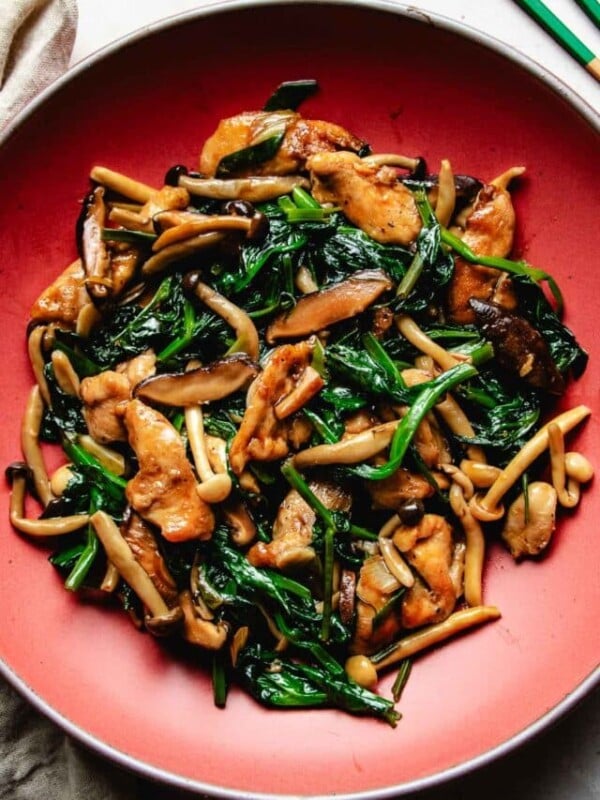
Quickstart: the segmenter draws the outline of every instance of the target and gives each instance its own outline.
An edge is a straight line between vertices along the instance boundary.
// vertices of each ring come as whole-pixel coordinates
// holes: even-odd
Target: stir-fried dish
[[[584,405],[553,414],[552,403],[585,368],[587,355],[560,319],[563,297],[549,273],[510,257],[516,221],[509,186],[525,169],[509,165],[501,176],[457,174],[447,159],[431,174],[420,157],[374,152],[364,140],[332,122],[305,118],[295,109],[317,85],[305,81],[283,84],[263,108],[222,120],[201,149],[198,172],[181,165],[167,169],[164,186],[155,187],[104,166],[95,166],[76,228],[79,256],[34,302],[28,332],[28,350],[36,381],[28,400],[22,428],[23,461],[10,466],[11,522],[18,531],[54,544],[51,560],[71,591],[115,599],[138,628],[169,643],[183,640],[212,670],[215,703],[224,706],[230,683],[240,685],[265,705],[283,708],[333,707],[397,722],[395,706],[416,653],[501,614],[484,594],[485,553],[490,540],[503,540],[515,559],[538,555],[549,546],[558,508],[574,508],[593,471],[586,457],[565,447],[565,437],[591,413]],[[65,462],[50,474],[45,461],[45,442],[61,444]],[[377,692],[378,675],[394,665],[398,671],[391,698]],[[26,514],[27,491],[44,506],[38,519]]]

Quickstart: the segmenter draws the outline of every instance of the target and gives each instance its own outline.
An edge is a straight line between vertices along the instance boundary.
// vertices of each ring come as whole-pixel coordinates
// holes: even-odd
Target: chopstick
[[[596,0],[577,0],[578,4],[599,29],[600,27],[600,3]]]
[[[591,73],[600,82],[600,59],[578,38],[570,30],[541,0],[516,0],[517,4],[521,7],[553,37],[562,47]],[[581,0],[581,4],[585,6],[585,11],[597,18],[598,14],[598,3],[594,3],[590,0]]]

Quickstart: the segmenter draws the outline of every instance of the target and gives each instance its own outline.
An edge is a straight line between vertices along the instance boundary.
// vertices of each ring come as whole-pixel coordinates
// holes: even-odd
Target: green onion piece
[[[410,294],[414,288],[422,272],[425,262],[420,252],[416,252],[414,257],[407,271],[399,285],[396,294],[397,297],[402,300],[406,299]]]
[[[287,194],[278,198],[277,203],[281,211],[287,214],[288,212],[292,211],[297,210],[297,207],[292,200]]]
[[[557,304],[558,314],[562,313],[564,303],[561,291],[553,277],[548,273],[540,269],[532,267],[523,261],[514,261],[499,257],[477,255],[459,238],[442,226],[441,231],[441,240],[448,245],[464,259],[469,262],[495,268],[509,273],[527,277],[538,285],[545,280]]]
[[[66,580],[64,585],[67,590],[75,592],[80,588],[91,568],[95,560],[100,548],[99,540],[91,523],[88,523],[86,533],[86,541],[83,549]],[[89,512],[91,516],[98,509],[99,501],[99,491],[93,486],[90,491],[90,501]]]
[[[295,186],[292,191],[292,197],[296,206],[301,209],[322,209],[321,204],[309,194],[306,190],[299,186]]]
[[[328,218],[333,212],[339,210],[336,208],[295,208],[286,212],[287,221],[292,224],[294,223],[313,222],[329,222]]]
[[[334,541],[335,530],[329,526],[325,531],[324,540],[323,579],[323,614],[321,630],[321,640],[327,642],[330,636],[332,605],[333,575],[334,559]]]
[[[213,697],[215,705],[220,708],[225,708],[228,690],[228,684],[223,653],[220,650],[213,654],[212,665],[212,675]]]
[[[292,110],[296,110],[303,101],[317,92],[319,87],[317,81],[313,79],[303,79],[305,80],[290,81],[284,82],[279,85],[272,94],[263,107],[263,111]]]
[[[400,664],[398,672],[392,687],[392,696],[396,704],[400,699],[405,686],[408,680],[412,667],[412,662],[407,658],[400,662]]]

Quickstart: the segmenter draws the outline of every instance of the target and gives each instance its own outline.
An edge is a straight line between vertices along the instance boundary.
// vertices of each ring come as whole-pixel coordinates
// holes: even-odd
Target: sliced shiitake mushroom
[[[554,361],[545,339],[526,319],[495,304],[471,297],[469,304],[475,313],[477,323],[485,337],[492,342],[498,363],[505,369],[536,388],[543,389],[553,394],[562,394],[565,389],[565,382]]]
[[[289,313],[274,320],[267,330],[266,339],[270,344],[280,339],[306,336],[324,329],[333,324],[361,313],[373,303],[385,292],[392,288],[392,283],[388,275],[383,270],[364,270],[355,273],[349,278],[320,291],[304,295]]]
[[[245,354],[235,354],[216,361],[208,365],[189,370],[182,373],[169,373],[152,376],[139,383],[133,390],[133,397],[147,402],[182,407],[209,402],[223,398],[244,387],[258,372],[258,366]]]
[[[105,226],[106,216],[106,209],[104,201],[105,189],[98,185],[84,200],[82,211],[78,220],[76,228],[77,243],[81,260],[86,277],[85,285],[90,296],[93,300],[103,300],[110,294],[110,258],[106,244],[102,239],[102,230]]]

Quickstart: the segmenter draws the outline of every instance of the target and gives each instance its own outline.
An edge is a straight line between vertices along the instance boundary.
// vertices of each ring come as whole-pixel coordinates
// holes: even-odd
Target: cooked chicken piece
[[[371,412],[365,409],[358,410],[346,418],[344,425],[346,435],[354,435],[370,429],[381,423],[381,420]]]
[[[121,525],[121,534],[129,546],[135,558],[149,576],[160,594],[170,609],[178,605],[178,591],[174,580],[159,549],[157,541],[149,525],[137,514],[132,512]]]
[[[248,559],[255,566],[282,569],[293,567],[300,567],[313,561],[315,557],[315,552],[311,545],[316,514],[296,490],[291,490],[286,496],[279,509],[273,527],[273,538],[271,542],[258,542],[248,551]],[[351,506],[351,496],[341,488],[331,483],[312,481],[308,485],[326,507],[333,511],[349,511]]]
[[[415,585],[408,590],[402,601],[402,624],[404,628],[413,628],[442,621],[448,617],[453,610],[460,592],[456,588],[453,578],[455,559],[461,557],[462,551],[454,546],[451,525],[442,517],[435,514],[425,514],[417,526],[400,526],[393,535],[393,542],[416,573]]]
[[[153,193],[151,197],[140,210],[139,214],[141,218],[151,220],[154,215],[162,211],[183,210],[187,208],[190,202],[190,197],[187,190],[181,187],[175,187],[167,185]]]
[[[240,475],[249,461],[267,461],[279,459],[287,455],[289,448],[292,419],[280,418],[277,412],[278,404],[295,390],[309,366],[314,346],[309,340],[292,345],[284,345],[275,349],[271,354],[265,368],[252,384],[248,392],[247,407],[239,429],[231,444],[229,455],[231,468],[236,475]],[[320,385],[315,384],[315,391],[320,390]]]
[[[215,132],[205,143],[200,158],[200,172],[208,177],[213,177],[222,158],[232,153],[250,146],[272,135],[282,124],[286,128],[283,140],[276,155],[268,161],[235,173],[236,176],[253,175],[288,175],[304,170],[306,160],[313,154],[324,151],[349,150],[359,152],[366,144],[341,127],[332,123],[318,120],[305,120],[298,113],[287,111],[273,112],[245,112],[231,118],[221,120]]]
[[[184,444],[178,432],[162,414],[137,400],[132,400],[127,404],[124,416],[130,444],[138,459],[139,471],[127,484],[126,495],[131,506],[146,520],[158,526],[165,539],[172,542],[179,542],[191,539],[209,539],[214,528],[214,518],[211,508],[199,496],[196,489],[196,480],[186,454]]]
[[[360,570],[359,578],[356,588],[356,623],[354,639],[350,648],[352,653],[372,654],[393,640],[401,630],[400,602],[394,602],[394,597],[402,589],[401,585],[388,569],[381,554],[367,557]]]
[[[443,463],[449,463],[451,460],[448,444],[433,414],[429,413],[422,421],[419,426],[413,439],[413,443],[426,466],[430,468],[434,468]]]
[[[35,302],[30,313],[31,319],[36,321],[55,322],[65,327],[75,327],[79,313],[84,306],[90,302],[90,298],[85,287],[85,275],[80,259],[72,264],[49,286],[42,293]]]
[[[378,242],[390,244],[408,245],[415,240],[422,227],[421,218],[412,193],[398,180],[396,170],[390,167],[369,165],[352,152],[319,153],[308,160],[307,166],[311,174],[313,195],[319,202],[338,204],[349,220]]]
[[[141,380],[154,374],[156,357],[152,351],[143,354],[117,366],[115,370],[107,370],[95,376],[85,378],[80,384],[80,396],[83,403],[83,413],[90,435],[98,442],[102,444],[118,441],[127,441],[127,432],[119,409],[130,399],[132,390]]]
[[[507,257],[512,249],[515,227],[515,214],[509,192],[505,189],[486,184],[480,191],[472,210],[466,221],[464,233],[461,238],[476,255]],[[507,274],[499,270],[469,263],[457,256],[448,296],[448,315],[452,321],[463,324],[472,323],[476,317],[468,302],[472,298],[495,302],[508,309],[516,308],[517,301],[511,281]]]
[[[555,488],[549,483],[538,481],[530,484],[527,491],[527,499],[522,492],[511,505],[507,513],[502,533],[502,537],[514,558],[518,559],[524,556],[537,555],[547,547],[555,527],[555,520],[557,501],[557,493]]]
[[[118,296],[133,277],[137,268],[141,261],[141,251],[137,248],[130,245],[125,245],[116,243],[109,248],[110,257],[111,296]]]
[[[391,476],[382,480],[374,481],[365,480],[365,485],[371,497],[373,508],[398,510],[400,506],[408,500],[415,499],[424,499],[434,494],[434,489],[423,476],[412,473],[406,468],[401,467]]]

